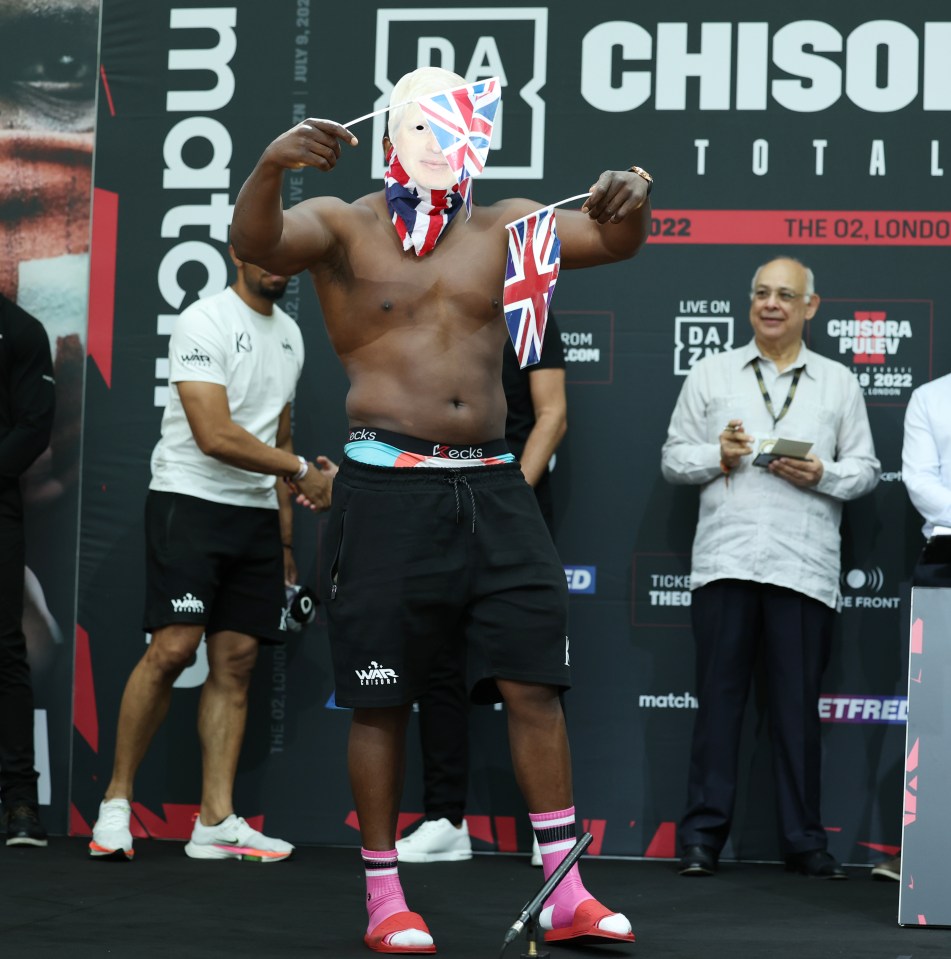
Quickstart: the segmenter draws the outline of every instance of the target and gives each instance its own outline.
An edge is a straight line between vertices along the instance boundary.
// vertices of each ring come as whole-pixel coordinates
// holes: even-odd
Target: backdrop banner
[[[71,699],[79,514],[79,485],[89,261],[91,177],[94,134],[99,0],[37,0],[28,4],[0,3],[0,292],[41,321],[49,337],[56,384],[56,412],[49,446],[22,478],[26,556],[23,628],[27,644],[35,706],[34,739],[41,818],[49,832],[62,834],[67,829],[71,738]]]
[[[951,139],[941,134],[951,107],[951,20],[879,0],[842,9],[810,0],[764,23],[760,2],[733,0],[726,18],[698,0],[681,0],[675,15],[647,13],[619,0],[531,7],[461,7],[419,0],[409,7],[326,6],[309,0],[191,2],[104,0],[95,189],[94,311],[89,340],[73,785],[74,833],[88,832],[110,771],[119,700],[127,675],[144,650],[142,509],[167,386],[167,336],[180,309],[230,282],[226,233],[236,192],[269,141],[308,115],[347,121],[385,105],[395,80],[420,64],[444,65],[473,81],[498,75],[504,88],[488,165],[473,187],[476,204],[514,195],[549,203],[586,191],[602,170],[641,165],[655,177],[653,238],[631,263],[563,273],[553,298],[567,361],[569,428],[553,475],[558,544],[571,593],[572,689],[567,698],[578,811],[595,838],[589,854],[675,856],[674,824],[683,811],[690,735],[696,706],[689,613],[689,556],[697,513],[697,489],[670,487],[659,475],[660,449],[683,378],[702,356],[749,341],[748,290],[756,267],[778,253],[793,253],[813,268],[823,303],[808,328],[808,345],[852,368],[866,397],[884,479],[874,493],[846,507],[843,529],[843,606],[819,710],[824,723],[824,817],[834,855],[851,863],[870,862],[896,851],[901,840],[906,653],[904,586],[921,542],[920,523],[901,484],[902,419],[911,389],[951,369],[951,276],[949,272]],[[268,832],[297,842],[358,843],[345,766],[348,711],[336,708],[324,623],[318,621],[259,659],[235,801],[241,814],[266,818]],[[185,837],[199,800],[200,760],[194,718],[207,666],[201,655],[177,683],[168,717],[141,770],[136,789],[136,829],[155,836]],[[308,354],[295,411],[295,447],[310,454],[342,455],[347,383],[329,345],[307,274],[293,279],[283,305],[300,321]],[[532,836],[508,757],[504,709],[475,709],[468,819],[476,850],[528,850]],[[779,859],[765,711],[757,688],[746,717],[737,818],[725,858]],[[286,176],[286,204],[327,193],[351,200],[381,188],[384,116],[355,125],[359,147],[346,147],[331,175],[307,168]],[[311,587],[324,574],[317,559],[324,521],[300,512],[295,531],[300,572]],[[417,730],[412,723],[401,831],[423,813]]]

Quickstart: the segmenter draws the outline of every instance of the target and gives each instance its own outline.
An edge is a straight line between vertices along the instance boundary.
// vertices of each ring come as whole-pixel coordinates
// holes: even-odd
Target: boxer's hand
[[[262,160],[284,169],[298,169],[309,166],[326,172],[332,170],[340,157],[342,142],[355,147],[359,141],[349,130],[333,120],[310,118],[303,121],[274,140],[265,151]]]
[[[639,208],[646,202],[648,185],[644,178],[630,171],[605,171],[591,187],[589,196],[580,210],[601,224],[621,221],[628,215]]]
[[[328,479],[333,479],[337,473],[339,468],[337,463],[327,457],[319,454],[315,459],[315,463],[320,472],[325,475]]]

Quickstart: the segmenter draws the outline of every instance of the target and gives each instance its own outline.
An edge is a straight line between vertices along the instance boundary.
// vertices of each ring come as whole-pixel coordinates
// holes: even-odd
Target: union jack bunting
[[[419,99],[418,103],[449,165],[460,183],[466,178],[475,177],[482,173],[489,150],[494,120],[500,103],[501,87],[498,77],[461,86],[450,91]]]
[[[560,268],[560,241],[556,233],[554,209],[548,207],[508,224],[509,240],[503,299],[503,305],[507,326],[521,369],[539,362],[550,303]]]

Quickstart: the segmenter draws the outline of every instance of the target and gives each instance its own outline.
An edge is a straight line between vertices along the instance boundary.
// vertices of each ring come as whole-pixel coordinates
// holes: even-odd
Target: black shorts
[[[567,590],[565,573],[533,493],[516,463],[470,468],[393,468],[367,465],[345,458],[334,481],[333,498],[324,546],[320,592],[327,613],[336,684],[335,702],[342,706],[391,706],[413,701],[425,690],[433,658],[445,643],[467,642],[468,685],[474,702],[492,702],[500,699],[494,678],[570,687],[567,634]]]
[[[175,623],[201,624],[208,636],[226,629],[255,637],[264,642],[282,642],[287,638],[282,615],[285,607],[284,568],[277,509],[224,505],[187,495],[149,490],[146,501],[146,596],[143,629],[150,632]]]

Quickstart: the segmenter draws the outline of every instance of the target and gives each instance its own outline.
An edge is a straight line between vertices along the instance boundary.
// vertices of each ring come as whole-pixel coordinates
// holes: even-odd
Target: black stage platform
[[[138,840],[134,863],[91,862],[85,858],[86,840],[54,838],[47,849],[0,847],[0,958],[8,959],[86,959],[115,956],[136,959],[242,959],[246,957],[368,957],[373,954],[361,943],[366,921],[363,874],[357,849],[301,847],[291,861],[275,864],[191,861],[180,843]],[[589,947],[547,945],[553,959],[584,957],[655,959],[947,959],[951,956],[951,930],[903,929],[896,925],[899,884],[872,881],[866,869],[852,869],[849,881],[823,882],[785,873],[780,865],[724,864],[718,877],[697,880],[678,877],[671,862],[588,859],[582,865],[587,888],[632,919],[638,943]],[[447,959],[497,959],[505,932],[541,881],[541,870],[531,868],[525,856],[478,855],[470,862],[401,866],[401,876],[410,906],[426,916],[441,956]],[[506,959],[517,959],[526,949],[521,939],[506,950]]]

